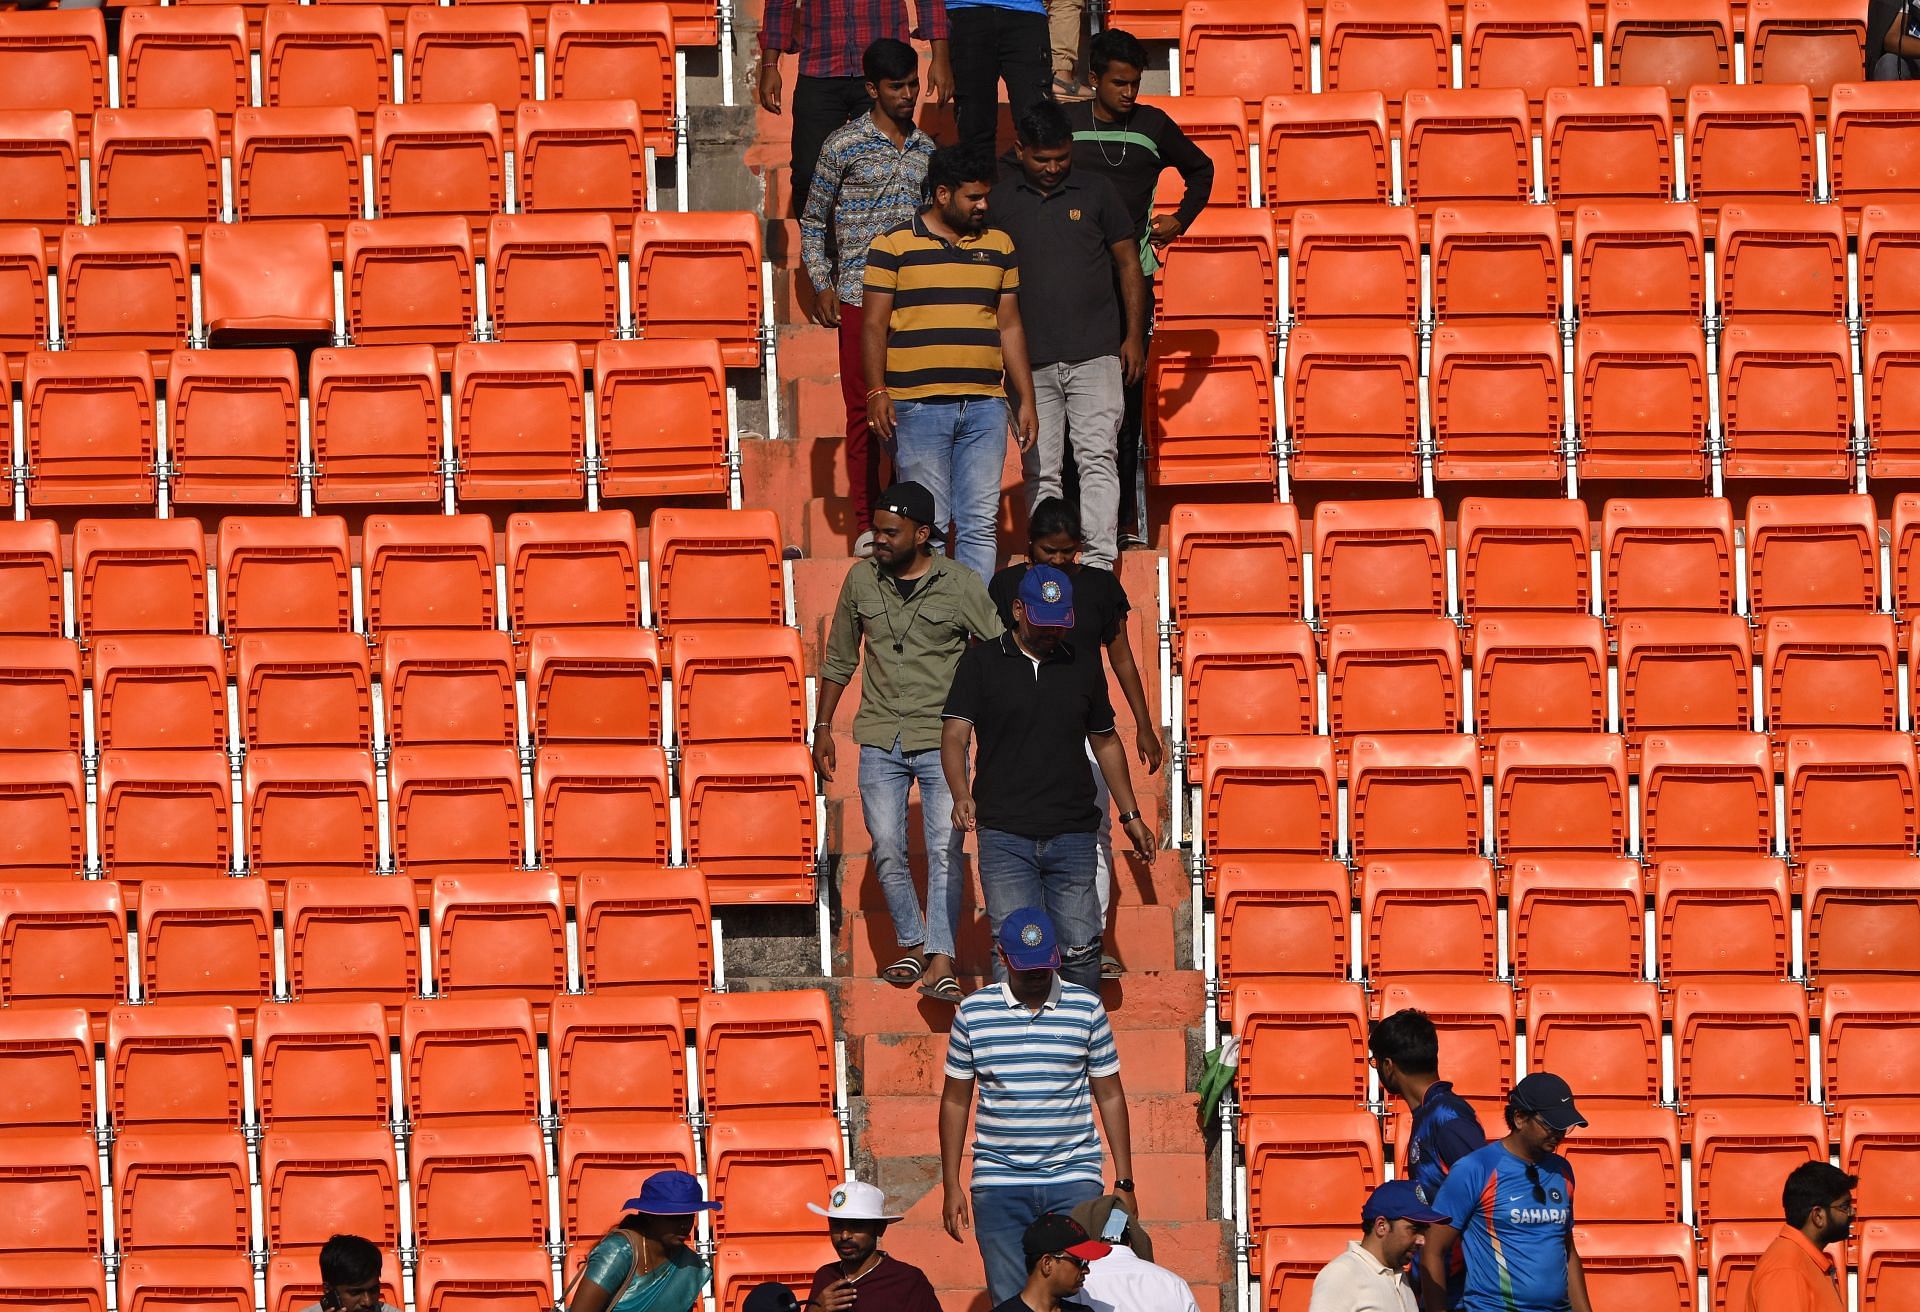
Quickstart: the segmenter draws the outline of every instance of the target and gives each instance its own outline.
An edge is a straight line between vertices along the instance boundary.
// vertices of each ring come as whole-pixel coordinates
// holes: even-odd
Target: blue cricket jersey
[[[1466,1312],[1567,1312],[1567,1265],[1574,1219],[1572,1168],[1562,1157],[1550,1154],[1537,1163],[1526,1163],[1497,1141],[1461,1159],[1453,1167],[1433,1204],[1460,1233],[1466,1264],[1466,1286],[1461,1308]]]
[[[1406,1177],[1413,1181],[1422,1200],[1432,1204],[1455,1163],[1486,1145],[1487,1141],[1471,1104],[1453,1092],[1451,1083],[1439,1080],[1430,1085],[1413,1112],[1408,1136]],[[1449,1260],[1447,1307],[1461,1309],[1465,1286],[1465,1267],[1462,1253],[1457,1246]]]

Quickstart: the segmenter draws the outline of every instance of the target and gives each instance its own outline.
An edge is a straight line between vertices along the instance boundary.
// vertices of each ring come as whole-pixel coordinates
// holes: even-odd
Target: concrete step
[[[946,1042],[944,1035],[922,1033],[865,1035],[849,1052],[850,1067],[866,1097],[926,1095],[937,1093],[942,1084]],[[1116,1030],[1115,1039],[1122,1063],[1123,1081],[1131,1094],[1180,1093],[1191,1087],[1198,1072],[1198,1055],[1190,1055],[1186,1031],[1172,1028],[1153,1030]]]
[[[1160,974],[1142,973],[1103,983],[1101,994],[1114,1030],[1144,1030],[1179,1029],[1200,1025],[1204,1014],[1205,986],[1201,972],[1184,970]],[[912,1034],[945,1033],[951,1024],[954,1007],[925,998],[912,990],[900,990],[877,979],[837,978],[842,1033],[851,1041],[870,1034]]]
[[[1204,1145],[1197,1128],[1198,1095],[1189,1093],[1140,1094],[1128,1089],[1128,1105],[1133,1153],[1137,1157],[1165,1157],[1169,1170],[1176,1161],[1188,1170],[1204,1159]],[[915,1096],[868,1097],[855,1100],[855,1116],[862,1129],[863,1141],[883,1150],[888,1157],[938,1156],[937,1096]],[[1143,1178],[1143,1200],[1150,1193]],[[1201,1204],[1195,1215],[1205,1216],[1205,1207]]]
[[[1116,876],[1117,903],[1120,907],[1139,906],[1183,908],[1190,903],[1191,889],[1181,852],[1163,849],[1156,852],[1152,862],[1142,865],[1122,850]],[[861,909],[881,911],[885,903],[864,851],[843,855],[839,877],[841,905],[850,911]],[[836,805],[843,818],[840,832],[865,837],[859,803],[829,803],[829,834],[834,833]],[[909,815],[909,855],[917,871],[923,868],[915,858],[924,857],[917,801],[911,801]],[[977,883],[970,882],[967,903],[979,903]],[[968,841],[968,865],[972,867],[972,841]],[[835,778],[845,773],[845,759]]]
[[[1228,1227],[1219,1221],[1193,1220],[1155,1223],[1151,1202],[1142,1196],[1143,1223],[1153,1239],[1156,1261],[1194,1284],[1218,1284],[1230,1270]],[[939,1218],[937,1190],[934,1217],[926,1223],[910,1218],[888,1229],[887,1244],[890,1251],[911,1255],[910,1260],[923,1269],[938,1290],[963,1291],[980,1289],[983,1279],[978,1250],[970,1237],[958,1242],[947,1234]]]
[[[1114,908],[1105,938],[1105,952],[1116,956],[1130,971],[1164,973],[1177,969],[1174,907],[1161,906],[1121,906]],[[845,919],[836,948],[853,978],[876,976],[883,965],[899,957],[892,919],[884,909],[856,911]],[[978,910],[965,913],[956,944],[963,970],[970,967],[984,974],[990,956],[990,936],[986,914]]]

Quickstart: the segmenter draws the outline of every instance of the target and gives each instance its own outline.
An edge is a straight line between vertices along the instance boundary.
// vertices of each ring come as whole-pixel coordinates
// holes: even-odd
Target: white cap
[[[812,1213],[834,1220],[894,1222],[903,1218],[899,1215],[886,1214],[883,1192],[873,1185],[850,1178],[834,1189],[829,1199],[830,1207],[824,1209],[811,1201],[806,1205]]]

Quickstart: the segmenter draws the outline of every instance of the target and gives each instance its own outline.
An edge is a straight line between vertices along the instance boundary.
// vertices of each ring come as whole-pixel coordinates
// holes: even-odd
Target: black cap
[[[893,485],[882,492],[873,510],[890,513],[929,527],[931,540],[941,540],[944,535],[936,521],[937,513],[933,494],[919,482],[905,481]]]
[[[1530,1113],[1538,1117],[1551,1128],[1562,1133],[1588,1124],[1575,1105],[1572,1090],[1563,1078],[1548,1072],[1533,1072],[1517,1083],[1508,1095],[1508,1102],[1516,1110]]]
[[[798,1312],[799,1301],[790,1288],[777,1282],[766,1282],[755,1287],[747,1295],[742,1306],[744,1312]]]
[[[1089,1262],[1105,1257],[1111,1250],[1111,1245],[1090,1237],[1086,1229],[1069,1215],[1062,1213],[1046,1213],[1035,1220],[1023,1233],[1023,1252],[1029,1258],[1062,1252]]]

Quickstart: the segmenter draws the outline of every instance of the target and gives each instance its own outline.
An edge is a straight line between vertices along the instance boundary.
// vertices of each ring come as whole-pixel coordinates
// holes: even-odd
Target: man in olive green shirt
[[[875,507],[873,556],[852,566],[837,601],[820,672],[819,711],[812,744],[815,769],[831,781],[837,760],[830,727],[840,699],[865,654],[863,693],[852,731],[860,750],[860,794],[874,868],[888,902],[902,956],[882,973],[889,982],[905,989],[922,980],[921,994],[955,1004],[964,996],[955,977],[955,936],[964,884],[963,833],[952,826],[952,801],[941,766],[942,712],[960,654],[972,640],[998,637],[1003,625],[980,577],[974,570],[933,552],[935,508],[931,493],[919,483],[905,481],[884,491]],[[927,910],[923,916],[907,855],[908,794],[918,781],[927,856]]]

